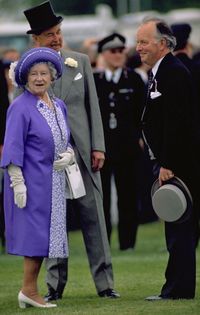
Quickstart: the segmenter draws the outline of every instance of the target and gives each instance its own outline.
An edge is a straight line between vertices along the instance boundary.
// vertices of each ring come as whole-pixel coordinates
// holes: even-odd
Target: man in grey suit
[[[93,277],[97,292],[100,297],[109,297],[114,298],[119,297],[119,294],[113,290],[113,275],[110,251],[105,224],[102,201],[102,190],[99,170],[102,168],[104,161],[104,153],[105,149],[104,144],[103,130],[101,118],[95,86],[90,64],[88,56],[75,52],[62,50],[63,40],[61,29],[61,23],[63,19],[61,16],[56,16],[50,2],[46,1],[39,5],[24,11],[31,28],[26,34],[32,34],[34,42],[37,47],[43,46],[51,48],[57,51],[61,54],[65,65],[62,77],[56,82],[52,89],[54,94],[65,102],[67,106],[69,123],[71,131],[72,142],[78,163],[83,177],[86,190],[86,196],[73,200],[73,209],[79,213],[81,227],[89,261],[91,272]],[[45,298],[49,301],[57,299],[61,299],[67,280],[68,271],[67,273],[67,259],[46,259],[48,293]]]

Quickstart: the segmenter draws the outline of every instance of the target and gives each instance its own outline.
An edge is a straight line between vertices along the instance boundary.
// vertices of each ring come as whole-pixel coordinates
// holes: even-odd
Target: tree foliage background
[[[109,5],[112,9],[114,14],[116,14],[119,1],[128,1],[126,0],[73,0],[69,1],[59,0],[50,0],[56,12],[61,13],[65,15],[93,14],[95,11],[95,7],[99,4],[105,4]],[[200,0],[140,0],[140,10],[156,10],[161,12],[165,12],[174,9],[193,7],[200,8]],[[43,2],[43,0],[0,0],[0,5],[1,9],[0,16],[4,10],[18,14],[21,14],[21,11],[28,8],[39,4]],[[133,0],[129,0],[129,4]]]

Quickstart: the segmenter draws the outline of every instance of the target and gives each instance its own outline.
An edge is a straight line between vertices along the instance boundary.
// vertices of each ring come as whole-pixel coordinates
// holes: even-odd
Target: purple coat
[[[21,209],[14,204],[14,197],[13,190],[10,186],[10,180],[6,169],[5,173],[5,184],[4,201],[5,213],[6,233],[7,249],[8,253],[25,256],[48,256],[50,220],[51,216],[52,180],[52,173],[54,158],[54,143],[51,130],[45,119],[38,110],[36,106],[38,98],[26,90],[24,93],[17,97],[8,109],[7,118],[6,131],[1,166],[5,168],[11,163],[21,167],[27,189],[27,204],[25,208]],[[66,107],[62,100],[56,99],[56,104],[61,107],[65,120],[66,118]]]

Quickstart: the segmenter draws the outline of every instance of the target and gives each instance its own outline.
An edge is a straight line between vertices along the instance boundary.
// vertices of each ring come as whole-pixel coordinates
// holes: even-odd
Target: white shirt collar
[[[156,74],[160,64],[164,57],[163,57],[159,59],[153,67],[152,70],[153,76],[154,78]]]
[[[105,69],[105,76],[107,81],[111,81],[111,79],[112,79],[114,83],[118,83],[121,76],[122,70],[122,68],[119,68],[113,72],[109,69]]]

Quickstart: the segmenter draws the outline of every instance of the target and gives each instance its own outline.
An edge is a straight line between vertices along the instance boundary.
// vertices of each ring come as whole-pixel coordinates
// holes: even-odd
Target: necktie
[[[151,70],[150,70],[148,74],[148,85],[147,94],[147,98],[149,96],[150,90],[153,80],[153,74]]]
[[[114,78],[115,78],[115,74],[113,73],[111,77],[111,78],[110,82],[115,83]]]
[[[143,111],[141,119],[142,122],[143,120],[146,109],[147,103],[150,93],[151,86],[153,81],[153,72],[151,70],[148,72],[148,76],[147,91],[145,105]]]

